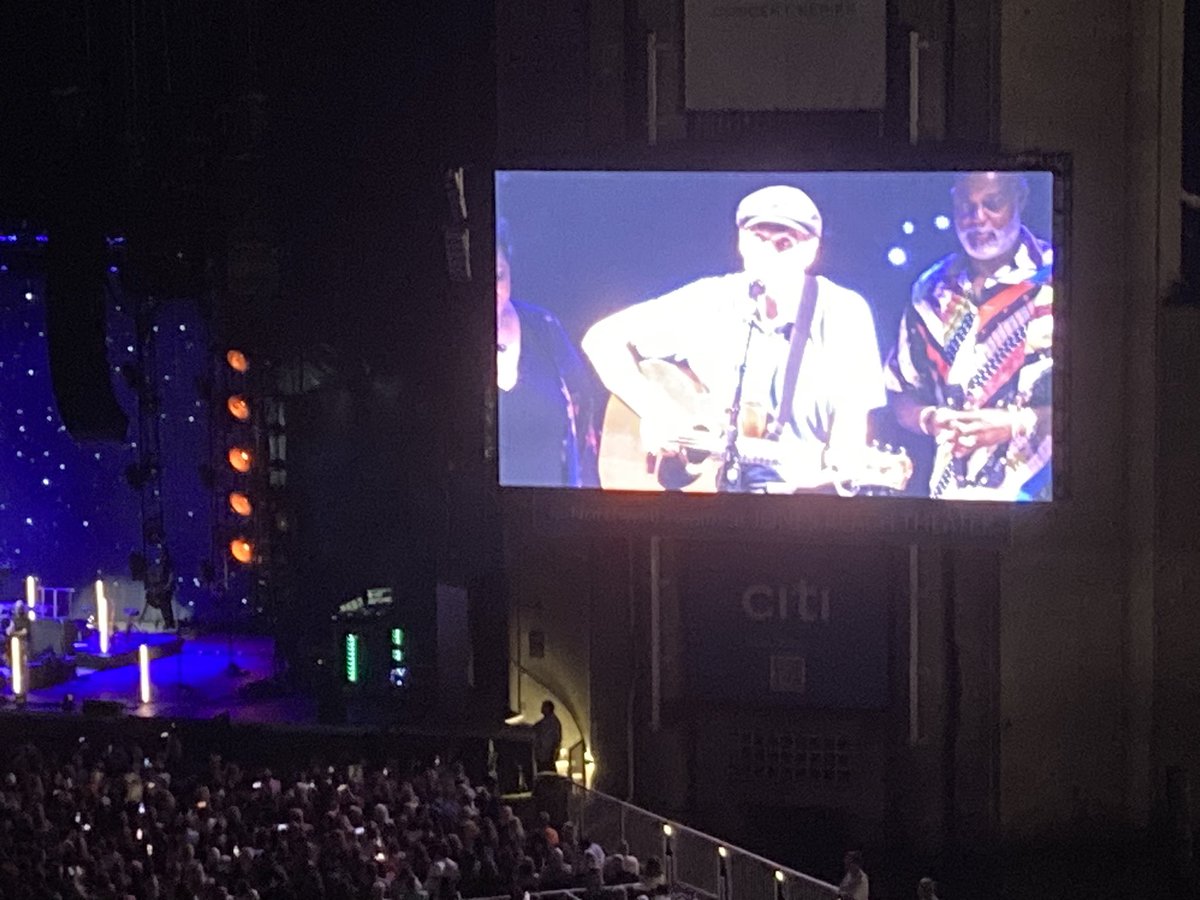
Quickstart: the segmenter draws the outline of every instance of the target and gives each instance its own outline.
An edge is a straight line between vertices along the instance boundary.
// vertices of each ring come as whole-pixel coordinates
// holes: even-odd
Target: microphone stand
[[[725,446],[722,455],[722,461],[718,473],[717,492],[737,491],[741,489],[743,475],[740,455],[737,444],[739,433],[740,410],[749,351],[756,324],[752,313],[749,322],[747,335],[727,425]],[[756,300],[766,290],[760,282],[756,281],[751,284],[749,291],[752,300]]]

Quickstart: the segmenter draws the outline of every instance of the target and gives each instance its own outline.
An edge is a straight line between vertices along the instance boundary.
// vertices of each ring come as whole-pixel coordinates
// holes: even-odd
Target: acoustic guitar
[[[638,363],[642,375],[659,386],[682,411],[696,423],[693,432],[681,436],[669,452],[648,449],[642,441],[640,417],[615,395],[610,398],[606,407],[599,449],[599,475],[602,489],[610,490],[715,493],[725,450],[728,413],[689,367],[662,360],[647,359]],[[856,493],[898,493],[904,491],[913,473],[913,463],[904,450],[872,445],[837,454],[826,447],[818,471],[808,472],[802,482],[771,483],[769,493],[793,493],[831,487]],[[766,436],[770,425],[769,412],[760,404],[743,401],[736,445],[742,466],[762,466],[787,471],[786,445]]]

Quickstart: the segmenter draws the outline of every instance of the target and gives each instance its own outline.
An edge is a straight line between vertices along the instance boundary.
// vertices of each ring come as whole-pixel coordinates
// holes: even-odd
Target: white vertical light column
[[[37,604],[37,578],[33,575],[28,575],[25,580],[26,604],[30,611],[34,610]]]
[[[148,645],[143,643],[139,647],[139,696],[140,702],[144,704],[150,701],[149,659],[148,652]]]
[[[12,685],[14,697],[18,697],[24,694],[25,689],[21,642],[19,637],[14,635],[10,641],[10,660],[12,676]]]
[[[97,624],[99,632],[100,651],[101,655],[107,655],[109,651],[110,628],[108,602],[104,590],[103,580],[98,579],[95,583],[97,618]]]

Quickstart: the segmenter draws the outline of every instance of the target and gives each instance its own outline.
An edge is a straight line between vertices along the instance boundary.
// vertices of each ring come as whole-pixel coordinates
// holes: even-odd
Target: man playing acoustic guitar
[[[738,205],[735,217],[738,250],[744,271],[697,280],[660,297],[632,305],[592,325],[581,345],[605,385],[641,422],[641,453],[647,455],[658,484],[637,477],[637,466],[600,472],[603,487],[621,489],[680,487],[699,491],[826,492],[855,480],[847,471],[833,471],[827,463],[833,454],[853,462],[867,452],[868,413],[886,404],[882,368],[871,311],[862,296],[812,272],[822,240],[822,217],[810,196],[794,186],[774,185],[750,193]],[[673,485],[655,467],[667,460],[722,460],[715,477],[692,475]]]

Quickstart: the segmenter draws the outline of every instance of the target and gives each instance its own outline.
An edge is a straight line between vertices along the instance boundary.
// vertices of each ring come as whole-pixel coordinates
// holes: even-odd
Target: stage
[[[504,793],[520,793],[532,768],[531,729],[505,726],[500,718],[457,702],[448,710],[429,709],[417,720],[395,716],[395,710],[367,701],[345,703],[335,723],[319,715],[319,705],[311,691],[284,688],[275,675],[274,641],[267,636],[192,634],[128,634],[129,643],[145,642],[153,646],[150,663],[150,702],[139,703],[139,669],[133,649],[133,663],[96,670],[79,665],[85,654],[76,654],[76,676],[53,686],[29,690],[19,704],[12,695],[9,669],[0,668],[7,682],[0,697],[0,747],[14,741],[100,740],[137,740],[147,747],[173,729],[192,746],[264,763],[286,759],[332,758],[429,759],[434,755],[467,761],[482,772],[495,752],[498,775]]]
[[[231,720],[267,724],[316,724],[316,704],[313,699],[294,692],[256,690],[274,675],[274,644],[270,637],[182,634],[168,633],[116,634],[107,656],[101,656],[93,641],[74,654],[75,676],[60,683],[27,691],[24,709],[59,713],[88,707],[109,715],[122,714],[150,718],[208,719],[227,714]],[[150,702],[139,703],[138,644],[149,646]],[[11,674],[7,667],[1,669],[8,685],[3,698],[6,708],[12,709]],[[281,696],[262,697],[270,692]]]

